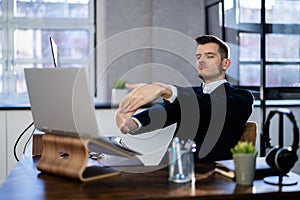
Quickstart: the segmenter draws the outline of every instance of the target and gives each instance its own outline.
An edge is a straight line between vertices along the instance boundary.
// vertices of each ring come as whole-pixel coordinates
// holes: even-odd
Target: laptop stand
[[[43,152],[39,161],[37,165],[38,170],[48,173],[63,176],[74,179],[77,179],[83,182],[101,179],[112,176],[119,175],[120,171],[107,166],[100,166],[96,165],[88,166],[88,160],[89,156],[87,147],[90,139],[84,139],[77,137],[73,136],[69,136],[59,135],[52,133],[45,133],[42,138],[43,148]]]

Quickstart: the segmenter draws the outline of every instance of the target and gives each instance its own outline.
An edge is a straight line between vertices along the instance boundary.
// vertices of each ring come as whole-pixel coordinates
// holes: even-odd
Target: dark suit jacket
[[[243,132],[244,127],[252,112],[254,96],[249,91],[235,88],[229,83],[224,83],[210,94],[204,94],[201,87],[191,87],[185,88],[181,87],[177,87],[178,93],[177,99],[172,103],[165,101],[161,104],[152,106],[151,108],[139,113],[134,116],[141,122],[143,126],[138,132],[145,132],[165,127],[172,124],[177,123],[176,135],[182,140],[193,139],[197,146],[195,156],[195,162],[212,162],[216,160],[228,159],[232,158],[230,150],[239,140]]]

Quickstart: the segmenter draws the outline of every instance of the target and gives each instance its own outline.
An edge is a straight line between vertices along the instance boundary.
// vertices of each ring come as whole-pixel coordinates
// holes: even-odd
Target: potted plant
[[[256,164],[256,158],[258,154],[258,152],[256,149],[254,144],[250,142],[244,141],[239,141],[232,149],[231,147],[231,152],[233,157],[235,169],[236,176],[236,180],[237,184],[242,185],[252,185],[254,179]]]
[[[128,91],[126,87],[126,81],[121,79],[119,79],[115,81],[113,85],[112,94],[111,103],[114,105],[118,105],[126,94],[128,93]]]

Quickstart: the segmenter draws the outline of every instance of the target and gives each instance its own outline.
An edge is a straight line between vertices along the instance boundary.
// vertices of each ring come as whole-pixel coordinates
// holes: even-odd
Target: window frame
[[[10,80],[16,64],[37,64],[53,63],[52,58],[30,58],[26,59],[14,58],[14,31],[18,29],[30,29],[62,31],[63,30],[69,31],[70,30],[87,30],[89,40],[88,49],[89,53],[93,51],[95,46],[95,31],[96,27],[95,16],[95,5],[97,1],[93,0],[89,0],[89,16],[86,18],[43,18],[21,17],[14,16],[14,9],[15,1],[7,0],[2,0],[2,16],[0,16],[0,22],[2,34],[2,58],[0,58],[0,64],[2,64],[3,73],[2,76],[3,80],[2,82],[3,86],[2,91],[0,94],[0,104],[11,105],[9,104],[29,103],[28,95],[27,92],[19,94],[15,91],[15,84],[13,83],[16,79]],[[94,83],[95,71],[95,58],[88,60],[90,61],[89,74],[91,83]],[[74,63],[77,59],[65,58],[63,63]],[[94,86],[91,89],[94,94]],[[78,59],[77,61],[82,62],[82,59]]]
[[[239,61],[239,49],[237,52],[237,63],[238,69],[237,76],[237,80],[234,84],[239,87],[248,89],[253,91],[255,98],[263,101],[268,100],[289,100],[300,99],[299,95],[300,87],[288,87],[284,86],[280,87],[267,87],[266,84],[266,71],[265,73],[266,66],[279,65],[277,64],[288,65],[300,65],[300,61],[266,61],[266,45],[260,45],[261,53],[260,60],[256,61]],[[219,27],[221,34],[218,36],[227,42],[233,43],[239,47],[239,33],[253,33],[260,34],[261,38],[261,44],[266,42],[265,38],[267,34],[299,34],[299,32],[295,32],[292,30],[300,30],[300,24],[266,24],[264,15],[265,17],[265,10],[261,7],[261,17],[262,21],[261,24],[247,23],[233,23],[227,24],[227,28],[225,25],[225,19],[224,0],[206,0],[206,12],[212,6],[218,5],[221,9],[220,17],[221,21],[221,26]],[[260,86],[243,86],[239,84],[239,72],[240,68],[239,66],[244,64],[260,64],[260,69],[261,75]],[[212,23],[208,17],[208,13],[206,13],[206,24],[214,23],[216,27],[216,23],[214,20]],[[206,25],[206,34],[215,34],[211,32],[209,25]],[[236,12],[231,12],[230,18],[236,19]],[[235,35],[238,40],[233,40],[229,35]],[[237,9],[236,0],[233,0],[234,5],[233,9]],[[262,6],[264,5],[264,0],[261,0]],[[277,91],[276,95],[273,91]],[[282,27],[289,27],[287,29]],[[231,22],[235,20],[231,20]],[[285,30],[289,30],[288,32]]]

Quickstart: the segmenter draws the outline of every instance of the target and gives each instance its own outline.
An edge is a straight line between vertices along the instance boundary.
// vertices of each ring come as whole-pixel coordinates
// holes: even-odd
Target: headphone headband
[[[270,112],[267,118],[264,128],[264,134],[265,146],[266,148],[270,148],[271,147],[269,131],[270,121],[275,114],[283,114],[287,116],[292,123],[293,125],[293,142],[291,147],[293,152],[297,153],[296,152],[299,146],[299,130],[297,124],[297,123],[293,114],[291,110],[281,108],[281,109],[274,110],[270,111]]]

